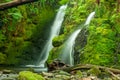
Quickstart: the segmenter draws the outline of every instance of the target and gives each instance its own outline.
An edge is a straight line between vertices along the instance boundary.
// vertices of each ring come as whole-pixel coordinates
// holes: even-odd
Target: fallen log
[[[0,6],[0,11],[3,10],[14,7],[16,7],[16,6],[28,3],[37,1],[39,0],[14,0],[9,2],[3,3],[1,3]]]
[[[80,64],[70,67],[68,67],[61,69],[67,72],[69,72],[82,69],[90,69],[94,67],[96,67],[103,71],[108,70],[111,72],[115,74],[120,74],[120,70],[118,69],[110,68],[102,66],[100,66],[89,64]]]

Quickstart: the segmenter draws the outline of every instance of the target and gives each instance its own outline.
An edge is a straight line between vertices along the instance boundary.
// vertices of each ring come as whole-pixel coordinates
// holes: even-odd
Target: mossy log
[[[16,6],[28,3],[37,1],[39,0],[14,0],[9,2],[3,3],[1,3],[0,6],[0,10],[4,10],[9,8],[16,7]]]
[[[110,68],[102,66],[100,66],[89,64],[79,64],[71,67],[63,68],[62,70],[69,72],[82,69],[90,69],[94,67],[96,67],[103,71],[108,70],[113,73],[116,74],[120,74],[120,70],[118,69]]]

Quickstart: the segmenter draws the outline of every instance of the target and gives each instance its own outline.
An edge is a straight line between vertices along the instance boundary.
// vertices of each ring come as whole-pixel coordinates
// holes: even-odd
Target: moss
[[[118,36],[120,31],[119,22],[120,15],[118,11],[117,15],[116,12],[115,4],[112,4],[113,7],[114,5],[114,10],[111,6],[111,2],[103,1],[101,1],[99,7],[97,4],[96,6],[95,0],[91,0],[85,1],[75,0],[77,1],[70,1],[69,5],[66,11],[66,17],[63,24],[64,29],[63,30],[63,34],[64,34],[66,38],[68,36],[65,34],[70,34],[75,28],[84,22],[89,14],[93,11],[95,11],[95,19],[92,20],[90,26],[87,37],[87,41],[86,42],[85,47],[83,47],[82,51],[78,51],[75,55],[79,56],[81,63],[88,63],[100,65],[113,65],[114,63],[114,59],[116,58],[114,53],[115,53],[115,49],[118,54],[119,54],[119,49],[118,51],[119,43],[119,36]],[[53,42],[55,47],[60,47],[61,42],[58,41],[59,37],[58,37],[53,40]],[[81,50],[81,47],[80,42],[77,47],[75,46],[78,49],[76,50]],[[119,63],[119,58],[118,60]],[[80,40],[79,38],[78,40]],[[120,57],[116,57],[118,58]],[[64,41],[63,42],[64,44]],[[119,55],[116,55],[117,56]]]
[[[0,64],[3,63],[7,62],[6,61],[6,55],[0,52]]]
[[[65,36],[64,34],[59,36],[54,38],[52,42],[52,43],[54,47],[58,47],[63,44]]]
[[[50,51],[49,56],[47,62],[50,63],[57,59],[59,59],[59,55],[61,54],[61,51],[63,47],[63,45],[62,45],[58,47],[55,47]]]
[[[79,75],[77,76],[82,77],[83,76],[81,71],[79,69],[76,73],[76,75]]]
[[[62,5],[68,3],[69,0],[62,0],[58,2],[61,4]]]
[[[89,71],[88,69],[88,74],[94,75],[95,76],[99,76],[97,75],[101,74],[101,72],[98,67],[93,66]]]
[[[47,61],[48,63],[52,63],[55,59],[57,59],[59,53],[58,52],[59,48],[58,50],[58,47],[54,47],[49,53],[49,56]]]
[[[37,58],[38,57],[34,55],[39,55],[40,49],[41,51],[41,46],[43,46],[44,42],[47,38],[48,33],[50,28],[50,26],[54,18],[55,12],[54,8],[53,7],[49,5],[41,6],[39,0],[38,2],[24,5],[18,6],[17,8],[13,8],[3,11],[0,12],[1,21],[4,23],[1,28],[0,35],[0,48],[1,52],[5,54],[7,58],[5,58],[5,62],[2,61],[3,57],[0,58],[2,62],[0,64],[18,64],[23,62],[24,65],[24,60],[27,61],[35,61]],[[2,0],[1,2],[3,2]]]
[[[89,33],[90,33],[88,37],[87,44],[84,49],[84,54],[81,55],[81,63],[88,63],[95,64],[100,65],[98,64],[103,65],[111,65],[113,62],[113,58],[114,54],[112,53],[114,53],[115,45],[115,40],[114,42],[115,38],[115,34],[114,31],[113,31],[110,29],[108,28],[110,27],[102,24],[100,27],[95,27],[95,25],[93,29],[93,26],[91,27]]]
[[[32,72],[28,71],[22,71],[19,73],[18,80],[45,80],[42,76]]]

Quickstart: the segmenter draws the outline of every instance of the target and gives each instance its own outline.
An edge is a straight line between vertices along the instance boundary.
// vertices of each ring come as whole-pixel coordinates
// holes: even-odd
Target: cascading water
[[[65,10],[67,7],[67,5],[64,5],[60,7],[55,19],[53,24],[51,28],[51,31],[49,32],[51,32],[49,36],[49,38],[41,53],[40,52],[40,56],[38,60],[37,66],[44,67],[44,63],[45,63],[48,57],[49,53],[49,51],[53,48],[52,44],[52,40],[54,37],[59,35],[60,29],[61,26],[64,19],[65,14]]]
[[[80,33],[81,29],[77,29],[79,30],[74,31],[70,36],[67,41],[63,44],[64,46],[63,51],[62,49],[61,54],[59,58],[58,59],[62,61],[63,62],[64,62],[69,65],[72,66],[74,65],[74,48],[73,50],[74,46],[75,40],[78,34]],[[87,19],[84,25],[85,27],[88,26],[89,26],[91,19],[94,17],[95,13],[96,12],[92,12],[92,14],[91,12]]]
[[[95,13],[96,12],[91,12],[88,17],[84,25],[88,26],[87,25],[89,26],[91,19],[94,17]]]
[[[79,30],[77,30],[74,32],[73,33],[64,44],[64,47],[62,51],[61,50],[62,55],[60,56],[60,60],[66,63],[67,64],[71,65],[72,67],[74,64],[73,56],[74,56],[73,52],[74,54],[73,49],[75,41],[75,40],[77,36],[81,30],[80,28]]]

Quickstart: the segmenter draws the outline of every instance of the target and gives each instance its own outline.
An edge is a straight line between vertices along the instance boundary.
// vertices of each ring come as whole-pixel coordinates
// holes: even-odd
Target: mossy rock
[[[22,71],[19,73],[18,80],[45,80],[42,76],[32,72],[28,71]]]
[[[50,51],[49,56],[47,62],[50,63],[52,63],[56,58],[57,60],[57,58],[59,54],[59,48],[57,47],[55,47]]]
[[[65,36],[64,35],[60,35],[60,36],[54,38],[52,42],[52,43],[54,47],[58,47],[63,44]]]

